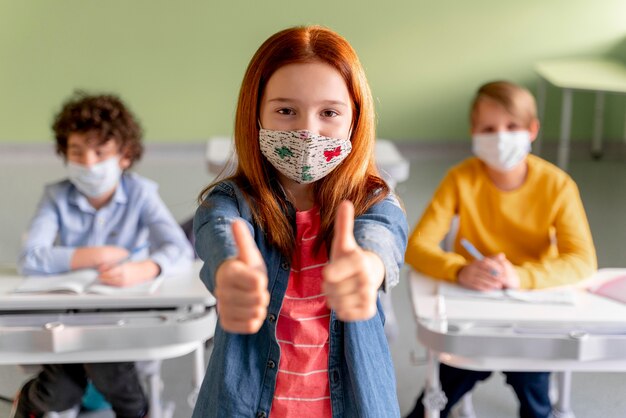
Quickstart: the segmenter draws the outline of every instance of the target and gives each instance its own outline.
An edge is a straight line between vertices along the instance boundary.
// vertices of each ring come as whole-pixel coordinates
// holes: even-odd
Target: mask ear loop
[[[352,122],[350,127],[347,139],[348,141],[352,142],[352,136],[354,128],[354,122]]]

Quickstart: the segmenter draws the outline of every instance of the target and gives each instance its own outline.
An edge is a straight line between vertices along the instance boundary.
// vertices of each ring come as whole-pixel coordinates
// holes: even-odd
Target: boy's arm
[[[364,250],[377,256],[384,267],[384,273],[383,290],[392,289],[399,281],[399,272],[403,262],[403,257],[406,247],[408,231],[406,216],[395,195],[391,194],[382,201],[373,206],[363,214],[354,219],[354,234],[357,244]]]
[[[129,253],[125,248],[116,246],[94,246],[92,247],[80,247],[76,248],[70,261],[70,269],[73,270],[85,268],[91,268],[114,264],[127,257]]]
[[[558,253],[558,257],[541,262],[529,262],[515,267],[520,280],[520,288],[535,289],[574,283],[593,274],[597,268],[597,261],[591,233],[585,212],[578,189],[573,180],[569,180],[560,192],[556,202],[555,228]]]
[[[429,276],[456,282],[458,271],[467,264],[467,260],[461,255],[451,252],[445,252],[439,245],[449,231],[453,217],[458,213],[459,198],[456,181],[452,173],[448,173],[441,183],[410,237],[405,258],[407,263],[417,270]]]
[[[18,262],[19,274],[28,275],[55,274],[69,271],[71,267],[71,260],[74,253],[74,248],[54,245],[60,228],[60,221],[54,200],[51,195],[50,190],[46,188],[37,208],[36,212],[31,221],[27,234]]]
[[[158,267],[158,271],[151,268],[149,270],[157,273],[152,276],[154,277],[160,274],[166,275],[170,273],[190,266],[193,259],[193,250],[188,240],[183,231],[176,221],[173,216],[160,197],[156,188],[145,195],[141,218],[141,222],[148,228],[149,234],[148,238],[150,245],[150,258],[144,262],[153,262]]]

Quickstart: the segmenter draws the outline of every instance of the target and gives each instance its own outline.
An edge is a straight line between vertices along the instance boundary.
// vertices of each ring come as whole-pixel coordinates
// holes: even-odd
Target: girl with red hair
[[[374,161],[375,120],[372,96],[357,55],[345,38],[322,26],[292,27],[277,33],[264,42],[253,57],[243,79],[237,107],[234,138],[238,162],[235,174],[204,189],[200,198],[202,202],[193,219],[197,253],[204,261],[201,278],[218,301],[219,323],[216,330],[213,352],[193,417],[399,417],[393,366],[383,329],[384,319],[377,293],[397,285],[407,238],[407,221],[401,205],[378,174]]]

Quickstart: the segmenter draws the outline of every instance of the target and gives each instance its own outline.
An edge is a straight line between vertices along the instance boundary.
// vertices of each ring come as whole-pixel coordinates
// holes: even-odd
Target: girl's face
[[[539,123],[535,118],[529,125],[512,115],[499,103],[489,98],[483,98],[478,101],[473,114],[471,130],[472,135],[477,134],[481,134],[501,132],[525,131],[529,131],[531,141],[537,138],[539,127]]]
[[[260,120],[263,129],[284,131],[307,130],[315,134],[335,138],[345,139],[349,138],[353,116],[352,103],[345,81],[338,71],[331,66],[321,62],[289,64],[278,69],[269,79],[262,97],[260,109]]]

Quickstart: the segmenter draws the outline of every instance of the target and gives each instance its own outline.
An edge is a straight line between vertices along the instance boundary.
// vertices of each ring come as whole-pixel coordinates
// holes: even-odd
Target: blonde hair
[[[529,127],[533,121],[537,119],[537,111],[535,99],[531,93],[525,88],[509,81],[494,81],[482,85],[477,91],[472,103],[470,114],[470,121],[474,124],[478,104],[481,100],[490,99],[501,105],[510,114],[521,121],[524,126]]]

